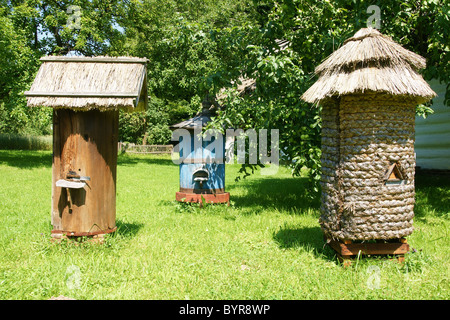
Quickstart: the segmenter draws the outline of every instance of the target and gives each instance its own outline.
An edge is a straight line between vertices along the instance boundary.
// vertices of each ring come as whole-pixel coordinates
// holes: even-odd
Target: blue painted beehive
[[[173,130],[184,129],[179,131],[179,144],[180,162],[179,166],[180,174],[180,190],[176,194],[176,200],[184,202],[229,203],[229,193],[225,191],[225,142],[222,135],[213,135],[209,132],[202,136],[202,130],[211,119],[213,113],[212,104],[207,101],[203,102],[203,109],[201,113],[190,119],[182,122],[171,127]]]

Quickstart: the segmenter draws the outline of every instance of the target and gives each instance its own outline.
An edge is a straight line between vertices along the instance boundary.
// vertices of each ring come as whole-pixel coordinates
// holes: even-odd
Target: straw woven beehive
[[[414,181],[415,166],[414,137],[415,105],[431,100],[435,94],[417,71],[425,67],[425,59],[420,56],[401,47],[390,38],[371,28],[364,28],[345,41],[343,46],[327,58],[315,71],[319,78],[302,96],[305,101],[322,105],[322,200],[320,224],[326,237],[330,239],[346,240],[398,239],[409,235],[413,232],[414,201],[415,194]]]

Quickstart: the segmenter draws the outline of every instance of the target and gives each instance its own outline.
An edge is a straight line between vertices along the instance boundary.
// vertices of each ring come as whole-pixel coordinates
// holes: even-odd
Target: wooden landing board
[[[78,189],[83,188],[86,184],[87,183],[74,181],[70,181],[63,179],[61,179],[55,182],[57,187],[69,188]]]

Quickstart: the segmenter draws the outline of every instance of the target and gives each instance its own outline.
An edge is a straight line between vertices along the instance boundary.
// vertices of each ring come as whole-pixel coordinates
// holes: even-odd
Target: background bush
[[[49,135],[45,136],[25,135],[25,136],[14,134],[0,134],[0,149],[9,150],[52,150],[52,136]]]

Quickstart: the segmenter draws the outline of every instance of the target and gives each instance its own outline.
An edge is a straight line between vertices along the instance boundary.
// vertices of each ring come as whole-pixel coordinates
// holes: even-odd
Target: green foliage
[[[421,104],[416,106],[416,115],[420,117],[427,118],[429,115],[434,113],[434,111],[431,107],[431,104],[429,103],[425,104]]]
[[[231,37],[221,37],[222,30],[239,26],[248,20],[249,1],[243,1],[239,3],[230,0],[210,1],[187,1],[171,0],[163,2],[152,0],[130,2],[134,14],[125,24],[126,34],[129,40],[128,53],[135,56],[146,56],[149,60],[148,68],[149,72],[149,89],[153,96],[171,101],[189,101],[194,108],[195,102],[201,102],[207,93],[213,93],[217,91],[225,84],[229,82],[229,77],[224,77],[219,72],[225,69],[223,64],[235,62],[236,56],[229,60],[231,46],[224,43]]]
[[[145,113],[139,112],[127,113],[120,110],[119,119],[119,141],[135,143],[136,144],[143,144],[145,139],[145,144],[170,144],[172,131],[168,127],[192,116],[197,111],[197,103],[194,110],[189,103],[183,100],[179,101],[169,101],[152,97],[149,100],[148,108]]]
[[[128,41],[124,48],[127,54],[135,56],[144,56],[149,59],[148,70],[148,83],[151,96],[149,108],[144,118],[137,116],[127,116],[131,123],[120,122],[124,133],[121,138],[128,141],[139,143],[145,134],[147,144],[169,143],[171,135],[168,126],[184,120],[194,115],[201,107],[201,102],[207,93],[213,93],[229,83],[229,77],[219,73],[225,69],[224,64],[237,61],[236,56],[229,58],[232,47],[224,42],[234,38],[222,36],[221,28],[227,28],[231,25],[239,24],[246,19],[247,0],[238,4],[230,0],[212,1],[196,1],[190,2],[173,0],[164,2],[149,0],[145,1],[131,1],[128,5],[128,11],[133,13],[124,23],[125,31]],[[136,120],[140,119],[140,126],[136,127]]]
[[[149,58],[148,71],[149,95],[153,101],[145,114],[120,114],[120,140],[139,143],[146,137],[148,143],[162,143],[169,138],[168,126],[192,116],[200,107],[200,103],[206,94],[215,94],[224,88],[228,89],[225,107],[215,120],[215,125],[235,128],[280,129],[280,144],[283,160],[290,163],[296,176],[305,167],[311,172],[312,191],[317,191],[320,171],[320,109],[301,102],[299,97],[315,80],[313,69],[360,28],[366,26],[369,17],[367,1],[357,0],[318,1],[290,0],[246,0],[237,2],[232,0],[170,0],[166,1],[150,0],[74,0],[65,2],[27,0],[7,1],[1,0],[0,16],[0,132],[47,134],[51,131],[50,112],[27,109],[22,92],[28,89],[39,65],[38,58],[44,54],[129,55]],[[390,0],[370,2],[380,8],[381,32],[390,36],[401,45],[427,58],[427,67],[423,74],[426,79],[436,78],[446,83],[450,82],[449,44],[450,4],[443,0]],[[256,79],[256,88],[251,95],[239,96],[234,90],[241,77]],[[284,51],[277,50],[276,39],[288,40],[291,45]],[[426,116],[431,112],[430,105],[417,106],[417,115]],[[79,6],[80,16],[68,11],[69,6]],[[448,86],[445,102],[449,104],[450,90]],[[75,27],[71,22],[80,22]]]
[[[153,52],[151,64],[155,64],[155,68],[150,68],[150,77],[157,80],[150,89],[159,97],[166,97],[173,100],[180,99],[189,100],[193,95],[197,95],[201,98],[208,93],[207,76],[216,66],[219,62],[214,52],[214,44],[209,37],[208,30],[200,24],[188,22],[184,19],[180,18],[179,24],[173,27],[172,34],[163,41],[159,42]],[[163,58],[169,53],[171,58],[167,59]]]
[[[170,121],[177,121],[174,118],[174,114],[177,112],[181,112],[183,117],[189,116],[191,114],[190,109],[187,110],[183,108],[183,101],[180,108],[171,108],[171,105],[164,100],[153,97],[149,103],[149,107],[146,113],[146,127],[145,131],[146,139],[146,144],[151,144],[155,145],[160,144],[160,145],[169,144],[171,137],[171,131],[168,126],[175,124]],[[188,112],[184,115],[183,111]]]
[[[98,55],[105,54],[116,55],[120,50],[124,36],[117,27],[117,17],[122,16],[125,8],[123,1],[99,1],[77,0],[65,2],[55,1],[19,0],[15,1],[2,1],[0,12],[0,132],[24,134],[51,134],[51,110],[37,108],[31,109],[26,106],[26,101],[23,92],[29,89],[40,64],[39,59],[42,55],[49,54],[63,55],[70,52],[86,55]],[[69,6],[79,6],[79,22],[72,28],[70,23],[74,18],[75,9],[70,12]]]
[[[125,13],[127,1],[117,0],[73,0],[64,2],[47,0],[38,1],[34,0],[10,1],[8,7],[15,25],[25,32],[31,47],[43,54],[53,54],[64,55],[72,51],[86,56],[107,54],[113,54],[121,46],[125,38],[117,23]]]
[[[294,51],[298,52],[303,61],[303,70],[307,73],[311,73],[318,64],[341,45],[345,39],[351,36],[359,29],[367,26],[367,20],[371,14],[367,12],[368,5],[375,4],[380,8],[381,32],[392,37],[396,41],[406,48],[423,56],[427,59],[427,67],[423,74],[427,80],[434,78],[438,79],[446,83],[450,83],[450,49],[448,40],[450,36],[450,5],[447,1],[439,0],[377,1],[369,4],[365,1],[357,0],[351,2],[346,0],[330,1],[323,1],[312,3],[300,0],[277,1],[275,9],[268,19],[277,33],[292,41],[292,47]],[[448,102],[449,89],[447,90],[446,101]]]
[[[165,145],[169,144],[171,140],[172,132],[167,125],[160,124],[156,124],[146,130],[148,135],[146,138],[146,142],[147,144],[158,145]]]
[[[0,133],[0,149],[5,150],[52,150],[52,136],[23,135],[11,134],[4,134]]]
[[[246,50],[239,51],[240,64],[239,68],[244,76],[256,79],[256,89],[253,94],[246,97],[228,96],[225,109],[216,120],[217,126],[224,125],[242,128],[280,128],[280,148],[285,159],[292,163],[295,176],[304,167],[309,168],[312,185],[310,190],[317,191],[320,177],[320,109],[306,105],[298,100],[300,96],[315,80],[314,68],[358,30],[366,26],[370,13],[366,13],[369,5],[366,1],[321,1],[313,2],[298,0],[282,0],[273,2],[273,6],[265,6],[266,17],[260,17],[261,28],[257,29],[246,28]],[[449,23],[449,4],[443,1],[384,1],[374,3],[381,8],[381,31],[409,49],[422,55],[427,58],[427,68],[424,72],[425,79],[438,78],[448,83],[450,74],[449,69],[448,41]],[[276,51],[275,39],[290,40],[290,47],[284,51]],[[428,105],[417,106],[417,115],[425,117],[433,111]],[[263,6],[266,2],[254,0],[255,5]],[[236,69],[236,65],[231,65],[231,69]]]
[[[281,160],[291,163],[294,175],[299,175],[303,167],[309,168],[314,181],[318,180],[320,172],[320,133],[321,123],[318,109],[300,101],[297,94],[302,92],[305,81],[305,76],[298,62],[300,61],[292,51],[274,52],[272,47],[257,46],[253,45],[248,52],[248,56],[253,57],[248,59],[247,74],[251,77],[257,79],[256,88],[251,94],[241,97],[235,92],[229,91],[224,102],[226,108],[221,111],[219,115],[211,125],[218,128],[223,127],[241,128],[245,130],[251,128],[258,129],[279,129]],[[312,186],[313,191],[318,191],[315,182]],[[276,47],[275,42],[271,46]],[[249,164],[243,167],[251,167]]]
[[[142,140],[144,135],[145,129],[144,125],[145,121],[145,117],[143,113],[128,113],[121,110],[119,114],[119,141],[126,142],[130,142],[140,144],[142,144]]]
[[[15,26],[12,17],[5,16],[7,12],[5,7],[0,10],[0,118],[0,133],[11,132],[25,134],[33,133],[44,134],[49,134],[49,120],[46,113],[26,108],[25,99],[22,92],[33,79],[38,64],[36,61],[37,55],[28,45],[25,31]]]
[[[450,47],[448,39],[450,38],[450,2],[442,0],[421,0],[419,1],[391,1],[381,4],[383,21],[383,29],[389,34],[395,36],[395,39],[407,48],[427,58],[427,67],[423,73],[424,77],[428,80],[433,79],[438,79],[442,82],[450,84]],[[450,86],[447,86],[445,99],[445,103],[450,106]]]

